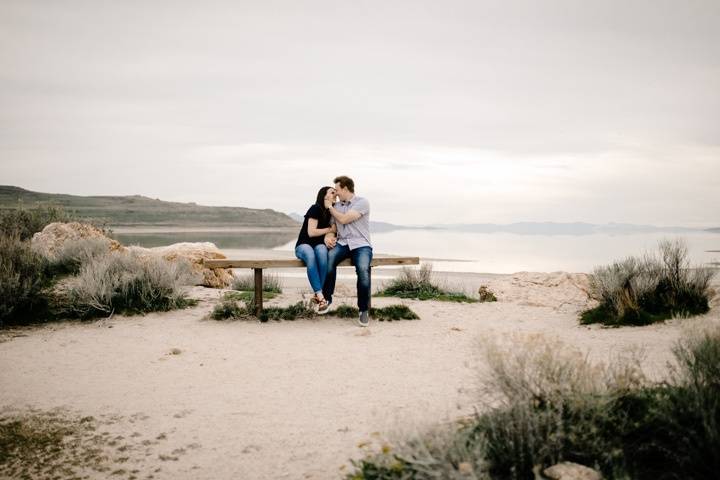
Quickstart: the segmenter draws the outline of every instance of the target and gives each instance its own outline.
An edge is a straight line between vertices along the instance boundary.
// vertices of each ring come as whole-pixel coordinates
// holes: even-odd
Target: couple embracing
[[[370,264],[372,260],[373,252],[370,240],[369,203],[367,199],[355,195],[353,180],[346,176],[340,176],[334,179],[334,187],[324,186],[318,191],[316,202],[308,209],[296,244],[295,255],[306,264],[308,278],[318,305],[318,313],[322,314],[327,313],[331,304],[336,282],[336,269],[338,264],[349,257],[352,261],[357,275],[357,292],[359,313],[358,324],[364,327],[369,325],[370,281]]]

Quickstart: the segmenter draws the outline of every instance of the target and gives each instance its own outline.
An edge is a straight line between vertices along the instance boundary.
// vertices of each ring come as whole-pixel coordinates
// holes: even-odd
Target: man
[[[337,228],[337,238],[327,235],[325,244],[329,247],[328,264],[328,271],[323,288],[323,296],[328,302],[327,306],[318,313],[326,313],[332,301],[336,280],[336,269],[338,264],[347,258],[351,258],[357,274],[357,285],[358,307],[360,311],[358,322],[360,326],[367,327],[369,323],[369,309],[371,289],[370,280],[370,265],[373,254],[370,238],[369,218],[370,208],[368,200],[354,194],[354,181],[346,176],[340,176],[334,179],[335,187],[339,201],[333,205],[330,201],[326,200],[325,205],[328,209]]]

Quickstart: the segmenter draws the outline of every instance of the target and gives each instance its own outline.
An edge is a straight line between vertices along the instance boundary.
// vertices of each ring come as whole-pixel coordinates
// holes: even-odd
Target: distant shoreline
[[[243,227],[224,225],[226,226],[163,226],[159,225],[145,226],[112,226],[108,227],[115,233],[120,234],[171,233],[182,233],[186,232],[197,233],[228,232],[282,232],[297,231],[297,227]]]

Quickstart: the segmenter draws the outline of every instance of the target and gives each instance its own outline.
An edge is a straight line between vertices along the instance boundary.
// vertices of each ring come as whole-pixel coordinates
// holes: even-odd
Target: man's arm
[[[369,206],[364,199],[358,203],[357,208],[354,207],[346,213],[342,213],[335,209],[333,205],[330,202],[326,201],[325,205],[336,222],[344,225],[356,221],[369,211]]]
[[[335,220],[339,223],[344,225],[355,221],[363,215],[357,211],[352,209],[345,213],[341,213],[331,206],[329,209],[329,211]]]

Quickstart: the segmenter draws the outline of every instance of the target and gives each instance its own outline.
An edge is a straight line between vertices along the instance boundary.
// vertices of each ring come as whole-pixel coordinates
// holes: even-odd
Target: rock
[[[40,232],[34,234],[31,240],[32,249],[48,258],[54,258],[68,242],[81,240],[96,239],[106,243],[109,251],[124,251],[125,249],[120,243],[106,236],[102,230],[92,225],[76,222],[65,223],[58,222],[49,224]]]
[[[478,290],[478,293],[480,302],[493,302],[498,301],[494,293],[488,289],[487,285],[481,285]]]
[[[467,462],[462,462],[458,464],[458,471],[461,475],[465,476],[469,476],[473,474],[474,472],[473,468],[471,463]]]
[[[552,480],[602,480],[602,475],[594,469],[578,464],[570,462],[563,462],[547,468],[542,472],[546,477]]]
[[[162,247],[157,247],[148,249],[140,247],[129,247],[130,250],[142,255],[158,255],[169,261],[175,261],[179,259],[186,259],[191,265],[193,272],[200,274],[202,278],[200,285],[213,288],[226,288],[233,281],[233,276],[230,269],[216,268],[208,268],[203,265],[204,260],[215,259],[223,259],[227,258],[212,242],[184,242]]]

